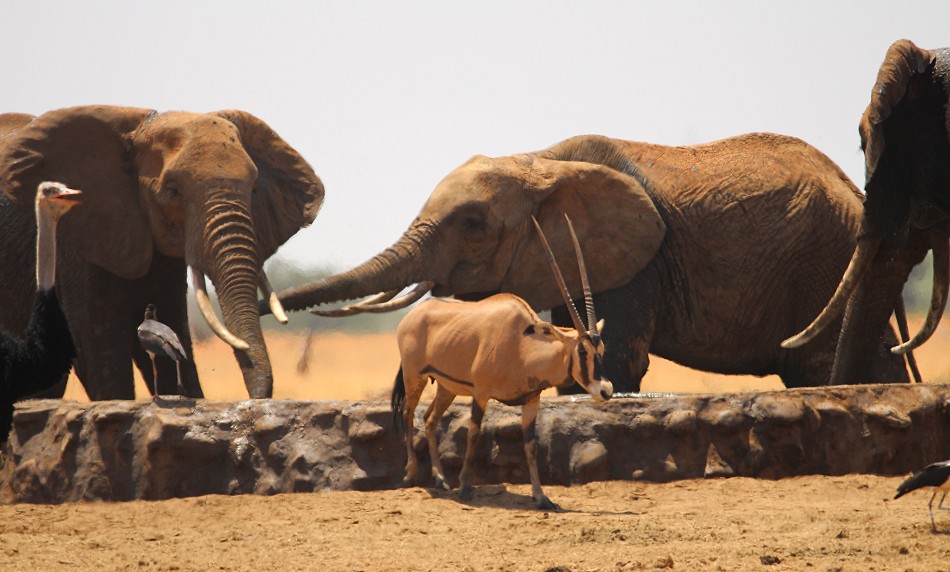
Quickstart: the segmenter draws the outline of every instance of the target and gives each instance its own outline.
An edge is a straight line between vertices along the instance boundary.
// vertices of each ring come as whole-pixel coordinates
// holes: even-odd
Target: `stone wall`
[[[117,500],[170,498],[210,494],[264,494],[335,489],[373,490],[400,486],[406,460],[403,438],[394,432],[388,403],[375,402],[251,400],[237,403],[177,400],[157,404],[141,401],[82,403],[41,400],[18,404],[10,439],[0,454],[0,501],[53,503],[89,499]],[[544,483],[563,484],[611,479],[642,479],[654,481],[739,475],[772,479],[807,474],[875,473],[895,476],[921,467],[927,463],[950,458],[950,385],[901,385],[845,386],[755,393],[616,399],[604,404],[564,397],[544,400],[538,420],[539,466]],[[478,446],[477,482],[527,482],[518,408],[490,404]],[[464,452],[468,406],[459,402],[443,418],[440,450],[449,481],[455,483]],[[415,444],[423,463],[421,474],[429,475],[426,448],[420,437]]]

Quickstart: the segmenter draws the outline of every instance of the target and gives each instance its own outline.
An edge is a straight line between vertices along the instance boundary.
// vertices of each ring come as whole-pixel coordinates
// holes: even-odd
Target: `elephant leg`
[[[58,287],[62,305],[77,352],[75,367],[77,375],[90,400],[119,399],[134,399],[134,390],[132,366],[133,342],[132,336],[142,319],[142,313],[136,309],[135,281],[124,280],[94,265],[71,265],[70,279]]]
[[[622,287],[594,294],[594,303],[598,317],[606,320],[602,337],[605,345],[604,366],[606,376],[613,384],[616,393],[636,393],[640,391],[641,381],[648,368],[650,347],[655,328],[657,311],[655,289],[648,287],[653,283],[650,277],[652,270],[649,266],[629,284]],[[565,305],[551,310],[552,324],[571,328],[573,324]],[[558,387],[558,394],[572,394],[585,393],[577,383],[566,387]],[[574,301],[578,308],[583,308],[583,300]]]
[[[112,327],[95,332],[104,340],[120,340],[116,342],[106,341],[100,343],[87,338],[76,342],[77,352],[76,373],[90,400],[123,399],[135,399],[131,357],[132,347],[121,327]],[[81,329],[74,337],[82,337]]]

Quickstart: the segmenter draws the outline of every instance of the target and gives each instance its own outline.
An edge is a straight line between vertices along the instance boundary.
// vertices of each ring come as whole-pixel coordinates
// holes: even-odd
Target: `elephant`
[[[383,293],[329,315],[388,310],[409,303],[431,287],[432,295],[476,300],[501,291],[522,296],[534,309],[550,309],[559,325],[570,325],[560,294],[549,275],[542,249],[532,230],[531,216],[535,215],[556,252],[571,253],[571,240],[560,222],[568,213],[582,243],[595,304],[605,319],[606,372],[619,392],[638,392],[652,353],[696,369],[732,374],[779,375],[788,388],[827,382],[834,355],[834,332],[824,333],[822,342],[805,351],[780,349],[779,342],[805,324],[805,316],[821,307],[842,274],[855,243],[861,208],[860,191],[830,159],[803,141],[779,134],[753,133],[695,146],[667,146],[588,135],[573,137],[538,152],[493,158],[477,155],[448,174],[435,189],[405,233],[392,246],[352,270],[277,293],[286,310],[303,310],[317,305]],[[908,381],[901,358],[886,353],[883,342],[875,366],[880,381]],[[579,292],[576,267],[564,270],[570,292]],[[423,286],[393,301],[392,297],[413,282]],[[893,331],[882,325],[881,336],[895,341]]]
[[[84,191],[84,206],[63,221],[59,232],[58,297],[77,351],[75,370],[90,399],[134,399],[133,362],[152,389],[153,376],[148,354],[139,346],[135,331],[148,304],[155,304],[191,356],[186,299],[189,268],[203,315],[217,335],[232,345],[250,397],[267,398],[273,393],[273,376],[257,309],[257,291],[272,294],[261,265],[279,246],[314,219],[323,202],[324,186],[306,160],[259,118],[240,110],[198,113],[100,105],[56,109],[36,117],[25,114],[0,114],[0,269],[0,328],[21,333],[27,325],[35,289],[33,251],[36,233],[32,195],[41,180],[55,180]],[[158,357],[158,391],[171,394],[178,385],[174,361]],[[203,397],[193,359],[182,363],[182,383],[187,396]],[[224,323],[215,316],[205,293],[206,276],[215,284]]]
[[[831,379],[834,384],[856,382],[869,377],[867,358],[877,349],[873,332],[887,321],[889,308],[899,299],[910,272],[932,249],[934,276],[931,306],[921,330],[910,340],[891,351],[903,353],[921,345],[934,333],[945,308],[950,280],[950,140],[950,49],[924,50],[904,38],[889,47],[872,90],[871,99],[859,122],[859,133],[865,158],[865,199],[857,243],[847,270],[834,293],[809,327],[783,344],[788,347],[805,345],[845,313]]]

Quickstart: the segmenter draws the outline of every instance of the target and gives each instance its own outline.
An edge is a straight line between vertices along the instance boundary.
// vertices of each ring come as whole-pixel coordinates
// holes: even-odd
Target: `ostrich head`
[[[62,215],[81,202],[82,191],[71,189],[60,183],[48,181],[39,184],[36,197],[36,204],[38,216],[41,214],[48,217],[53,221],[57,221]]]

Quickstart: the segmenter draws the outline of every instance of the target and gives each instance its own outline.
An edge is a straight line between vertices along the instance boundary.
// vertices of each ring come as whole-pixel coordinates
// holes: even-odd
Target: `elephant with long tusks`
[[[808,328],[783,343],[789,347],[805,346],[844,316],[844,327],[839,339],[832,377],[833,383],[851,383],[868,377],[868,359],[878,348],[873,332],[887,322],[890,308],[899,300],[904,285],[913,267],[922,261],[929,250],[933,252],[933,288],[930,309],[921,330],[910,340],[892,348],[893,353],[904,354],[926,342],[935,332],[945,309],[950,281],[950,104],[950,48],[926,51],[907,39],[895,42],[888,50],[872,89],[870,101],[858,125],[866,168],[866,198],[857,244],[846,272],[834,294]]]
[[[620,392],[638,391],[652,353],[693,368],[731,374],[778,374],[788,387],[826,384],[831,372],[839,321],[808,348],[782,349],[779,342],[806,325],[835,289],[855,246],[862,213],[861,192],[831,160],[804,141],[782,135],[756,133],[694,146],[674,147],[591,136],[576,136],[539,152],[496,158],[476,156],[447,175],[438,185],[404,235],[374,258],[347,272],[277,293],[286,310],[301,310],[328,303],[374,296],[330,313],[342,315],[407,306],[424,293],[476,300],[498,292],[515,293],[536,309],[551,309],[559,326],[571,323],[557,288],[547,279],[544,256],[532,233],[531,215],[536,216],[556,253],[571,252],[571,240],[560,221],[563,213],[569,213],[588,259],[594,301],[608,324],[604,332],[606,373]],[[909,379],[902,359],[886,350],[897,338],[885,323],[873,333],[878,345],[865,381],[905,382]],[[397,293],[414,284],[422,285],[402,297]]]
[[[285,319],[261,265],[289,237],[313,221],[323,201],[324,187],[309,164],[269,126],[249,113],[235,110],[206,113],[172,112],[160,113],[147,109],[106,106],[85,106],[50,111],[38,117],[22,114],[0,114],[0,228],[0,327],[17,333],[26,327],[34,289],[31,252],[36,233],[31,194],[40,180],[56,180],[85,191],[85,205],[62,224],[57,272],[63,286],[57,292],[78,352],[76,371],[90,399],[126,399],[134,397],[132,366],[135,362],[151,389],[153,374],[148,356],[137,341],[136,329],[146,304],[155,304],[191,355],[186,303],[187,273],[191,275],[201,313],[215,334],[232,347],[251,398],[271,397],[273,389],[272,369],[259,322],[258,291],[269,301],[268,310]],[[161,356],[157,360],[159,392],[174,392],[176,385],[175,363]],[[196,397],[202,396],[194,361],[182,363],[182,380],[186,394]],[[206,278],[215,284],[222,318],[216,317],[206,293]]]

